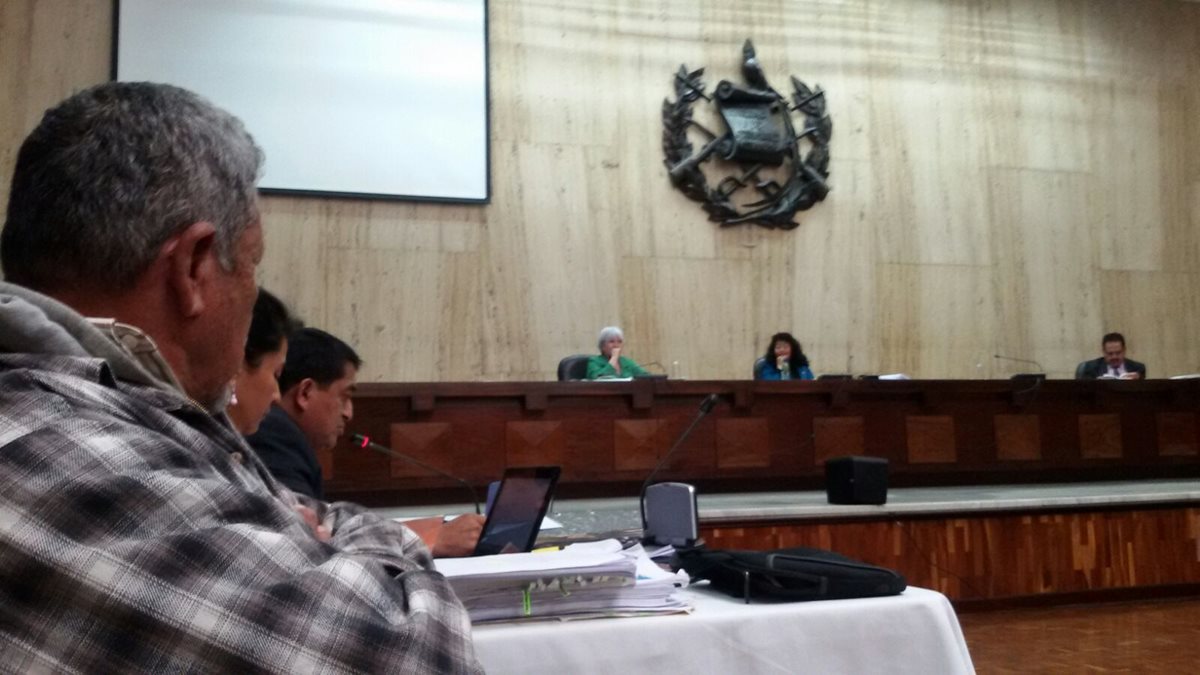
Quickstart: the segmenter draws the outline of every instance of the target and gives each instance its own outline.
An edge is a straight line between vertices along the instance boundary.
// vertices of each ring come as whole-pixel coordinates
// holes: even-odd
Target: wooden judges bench
[[[1200,380],[1098,381],[897,381],[831,380],[812,382],[696,381],[639,380],[616,382],[361,384],[355,398],[355,416],[350,429],[480,486],[499,477],[506,466],[552,464],[563,467],[558,497],[636,496],[643,479],[693,419],[704,396],[717,392],[723,400],[696,428],[655,479],[688,480],[704,494],[822,489],[824,460],[849,454],[888,458],[891,486],[941,486],[1198,477],[1200,473],[1197,409],[1200,404]],[[772,548],[813,544],[903,571],[913,585],[937,589],[957,601],[1135,589],[1194,593],[1200,583],[1200,510],[1178,503],[1043,509],[1029,511],[898,516],[894,514],[705,521],[702,503],[701,526],[709,545],[725,548]],[[463,488],[410,464],[344,443],[322,458],[327,496],[379,506],[464,501]]]
[[[1098,381],[870,381],[858,380],[782,382],[637,380],[617,382],[448,383],[360,384],[354,399],[355,416],[348,428],[480,486],[498,478],[506,466],[550,464],[563,466],[560,497],[634,494],[653,466],[689,424],[706,394],[719,393],[723,400],[682,445],[657,478],[687,480],[710,492],[815,489],[823,486],[823,462],[830,457],[860,454],[888,458],[891,485],[945,485],[1200,476],[1197,410],[1200,405],[1200,380]],[[414,466],[345,443],[321,458],[328,494],[376,506],[463,499],[453,483]]]

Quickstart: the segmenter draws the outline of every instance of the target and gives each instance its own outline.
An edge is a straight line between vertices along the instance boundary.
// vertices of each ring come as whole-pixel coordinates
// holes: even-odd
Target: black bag
[[[700,548],[678,551],[678,561],[691,577],[708,579],[714,588],[739,598],[773,599],[798,601],[886,596],[900,594],[906,587],[906,579],[896,571],[862,562],[822,549],[799,547],[771,551],[707,550]]]

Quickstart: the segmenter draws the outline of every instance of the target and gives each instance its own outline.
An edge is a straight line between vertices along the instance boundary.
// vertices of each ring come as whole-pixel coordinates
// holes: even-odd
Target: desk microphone
[[[721,398],[716,394],[710,394],[701,403],[696,416],[646,478],[640,491],[639,500],[645,540],[662,545],[691,546],[698,537],[695,489],[691,484],[670,482],[651,485],[652,479],[688,437],[700,421],[713,409]]]
[[[662,371],[662,374],[668,374],[666,367],[656,361],[654,362],[649,362],[641,363],[642,368],[648,370],[648,366],[657,366],[658,369]]]
[[[993,354],[994,359],[1011,361],[1014,362],[1030,364],[1036,366],[1039,373],[1044,373],[1045,370],[1041,364],[1034,360],[1014,357],[998,354]]]
[[[481,514],[480,502],[474,489],[469,483],[462,479],[432,466],[415,458],[374,442],[367,436],[360,434],[351,434],[347,437],[362,448],[368,448],[385,455],[402,460],[445,478],[455,481],[468,490],[474,505],[476,514]]]

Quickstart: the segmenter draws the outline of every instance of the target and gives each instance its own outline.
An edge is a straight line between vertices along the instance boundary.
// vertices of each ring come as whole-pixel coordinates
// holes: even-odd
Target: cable
[[[990,601],[991,599],[978,590],[975,586],[957,573],[938,564],[928,555],[902,521],[898,520],[893,520],[893,522],[908,539],[914,550],[924,558],[927,563],[938,570],[957,579],[965,589],[969,591],[979,600],[986,601]]]

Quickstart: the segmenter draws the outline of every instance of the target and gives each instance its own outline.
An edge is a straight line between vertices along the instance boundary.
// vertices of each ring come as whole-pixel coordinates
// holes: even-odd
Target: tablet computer
[[[554,466],[520,467],[507,469],[488,511],[486,520],[475,550],[474,555],[489,555],[503,553],[528,552],[532,549],[544,517],[549,507],[560,472],[560,467]]]

